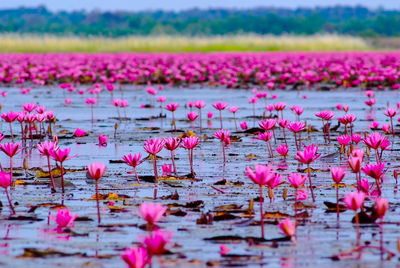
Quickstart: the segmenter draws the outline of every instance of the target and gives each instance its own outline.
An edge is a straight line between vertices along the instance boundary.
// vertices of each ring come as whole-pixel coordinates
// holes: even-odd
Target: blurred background
[[[120,0],[71,0],[67,1],[51,0],[1,0],[0,5],[0,52],[200,52],[223,51],[328,51],[394,49],[400,48],[400,1],[396,0],[377,1],[373,0],[327,0],[323,1],[311,0],[274,1],[250,0],[245,1],[227,0],[214,1],[210,0],[194,1],[175,0],[167,1],[148,0],[144,1]]]

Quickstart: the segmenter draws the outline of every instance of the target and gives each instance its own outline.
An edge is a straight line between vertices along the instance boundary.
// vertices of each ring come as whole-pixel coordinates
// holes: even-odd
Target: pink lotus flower
[[[67,148],[63,149],[59,148],[58,150],[55,150],[51,152],[51,156],[53,157],[55,161],[61,162],[61,163],[67,160],[69,160],[76,156],[76,155],[69,157],[68,157],[71,150],[71,148]]]
[[[386,116],[391,118],[397,115],[398,113],[398,111],[394,108],[388,107],[384,112],[384,113]]]
[[[54,192],[56,191],[56,188],[53,176],[53,174],[51,171],[50,160],[50,156],[52,156],[56,150],[60,149],[59,148],[57,144],[51,141],[44,141],[46,142],[39,143],[37,146],[38,150],[40,154],[46,156],[47,159],[49,172],[51,180],[52,187]]]
[[[223,256],[227,255],[230,251],[230,248],[225,245],[220,245],[219,250],[220,248],[220,255]]]
[[[365,95],[369,98],[373,97],[374,96],[374,92],[371,90],[367,90],[366,92],[365,90]]]
[[[98,180],[103,177],[103,176],[106,171],[106,167],[104,164],[100,163],[93,162],[93,163],[87,166],[88,172],[91,178],[95,180],[96,199],[97,207],[98,220],[98,224],[100,224],[101,220],[100,211],[99,201],[98,184]]]
[[[216,109],[220,111],[225,109],[228,105],[227,103],[223,102],[217,102],[214,104],[211,105]]]
[[[93,104],[97,103],[98,100],[95,98],[86,98],[85,102],[88,104],[94,105]]]
[[[65,208],[63,209],[58,209],[57,211],[56,218],[55,218],[51,215],[49,215],[50,219],[52,219],[58,226],[58,228],[73,227],[74,225],[74,223],[73,223],[77,217],[77,215],[71,215],[69,209]]]
[[[329,170],[331,171],[332,178],[335,182],[335,183],[339,184],[343,179],[345,175],[345,170],[343,168],[339,167],[333,167]]]
[[[74,133],[75,136],[78,137],[84,137],[86,134],[86,132],[82,129],[77,128]]]
[[[375,130],[379,128],[380,123],[376,121],[375,121],[371,122],[371,124],[369,125],[369,129]]]
[[[385,173],[384,169],[385,165],[385,162],[380,162],[382,163],[372,164],[368,164],[363,167],[362,168],[363,173],[375,179],[376,180],[380,180],[383,176]]]
[[[280,230],[287,236],[293,238],[295,234],[296,230],[296,227],[289,218],[283,219],[285,220],[280,221],[279,226]]]
[[[141,153],[137,154],[133,154],[135,155],[129,154],[130,155],[125,155],[121,158],[125,161],[125,163],[134,168],[135,175],[138,183],[140,183],[139,177],[138,176],[136,167],[142,163],[141,159],[142,155]]]
[[[36,109],[37,105],[38,104],[32,103],[26,103],[22,105],[22,107],[26,112],[30,113],[34,111]]]
[[[147,203],[145,202],[140,205],[139,211],[139,215],[148,223],[152,230],[152,226],[162,218],[167,209],[167,208],[158,203]]]
[[[382,198],[376,198],[375,201],[375,205],[374,207],[377,214],[380,219],[382,219],[386,213],[389,207],[389,203],[386,199]]]
[[[281,156],[286,157],[288,153],[289,149],[287,145],[283,144],[282,144],[275,149]]]
[[[99,134],[98,138],[99,142],[99,146],[107,146],[108,138],[107,136],[100,134]]]
[[[274,109],[277,111],[283,111],[286,107],[286,103],[283,102],[279,102],[274,104]]]
[[[172,232],[164,231],[154,231],[147,236],[145,237],[140,237],[141,242],[145,245],[148,252],[152,255],[159,255],[163,254],[166,250],[166,246],[169,244],[172,237]]]
[[[296,201],[307,200],[308,198],[308,192],[303,189],[299,189],[301,190],[298,190],[295,198]]]
[[[245,174],[247,176],[255,183],[259,185],[261,187],[267,184],[267,182],[273,178],[275,174],[275,170],[271,165],[265,166],[267,165],[262,165],[256,164],[255,166],[255,170],[253,171],[250,167],[246,167]]]
[[[193,150],[199,143],[200,142],[198,137],[194,136],[189,136],[191,137],[186,137],[182,139],[182,142],[181,147],[188,150],[189,160],[191,171],[192,176],[196,175],[195,174],[193,168]]]
[[[118,107],[120,107],[122,102],[122,100],[120,99],[113,99],[112,102],[113,106]]]
[[[371,107],[376,104],[376,100],[377,99],[374,98],[364,101],[365,104]]]
[[[106,170],[106,166],[104,164],[100,163],[98,163],[94,162],[87,166],[88,172],[91,178],[97,181],[98,180],[103,177],[104,174]]]
[[[158,102],[162,103],[166,101],[167,98],[164,96],[158,96],[157,98],[157,102]]]
[[[169,104],[168,104],[165,106],[167,110],[172,112],[176,111],[179,106],[179,104],[177,103],[171,103]]]
[[[15,156],[17,154],[22,150],[21,143],[22,142],[13,143],[15,142],[10,142],[6,143],[0,144],[0,150],[5,153],[5,154],[11,158]]]
[[[199,115],[195,112],[189,112],[187,115],[188,119],[192,122],[196,120],[198,116]]]
[[[210,119],[214,118],[213,117],[213,113],[212,112],[208,112],[207,114],[207,118]]]
[[[172,172],[172,164],[167,165],[165,162],[162,166],[162,173],[163,171],[162,175],[165,176],[171,176]]]
[[[219,110],[220,116],[220,128],[223,129],[222,114],[222,110],[224,110],[228,105],[227,103],[223,102],[217,102],[214,104],[211,105],[216,109]]]
[[[138,154],[131,155],[133,154],[124,155],[122,158],[129,166],[135,167],[141,164],[142,163],[141,160],[142,154],[140,153]]]
[[[317,153],[318,149],[318,146],[314,146],[314,144],[305,147],[303,151],[298,151],[296,156],[294,157],[300,162],[309,165],[320,157],[320,154]]]
[[[158,153],[163,149],[164,143],[161,139],[156,138],[154,139],[149,139],[144,142],[144,144],[143,148],[150,154],[155,156]]]
[[[176,150],[179,146],[181,141],[178,137],[169,137],[164,139],[164,148],[168,150],[172,151]]]
[[[315,113],[315,117],[316,116],[324,120],[329,120],[333,118],[334,114],[332,111],[325,110],[317,113]]]
[[[360,172],[361,167],[362,159],[361,157],[351,156],[350,158],[349,156],[348,163],[349,167],[351,168],[354,173],[356,173]]]
[[[14,215],[15,213],[15,211],[8,193],[8,189],[6,189],[12,185],[12,179],[10,174],[6,172],[2,171],[0,173],[0,187],[4,188],[5,190],[6,196],[11,210]]]
[[[204,108],[205,106],[205,101],[200,100],[196,100],[194,103],[194,106],[198,109],[200,110]]]
[[[7,123],[11,123],[15,121],[17,119],[18,115],[18,113],[13,111],[10,111],[6,113],[2,113],[1,116]]]
[[[154,139],[149,139],[144,142],[144,146],[143,147],[146,151],[147,152],[153,156],[153,166],[155,179],[155,183],[157,186],[158,182],[158,176],[156,160],[157,160],[157,153],[158,153],[162,150],[164,145],[164,141],[160,139],[156,138]]]
[[[228,110],[232,113],[236,113],[238,111],[238,107],[236,106],[230,106]]]
[[[165,138],[164,141],[164,148],[165,148],[171,152],[171,159],[173,167],[173,168],[175,175],[177,175],[175,163],[174,158],[174,150],[176,150],[179,146],[181,142],[181,141],[179,138],[175,137],[174,138],[170,137],[171,138]]]
[[[351,136],[347,135],[340,135],[337,137],[337,141],[338,141],[340,145],[346,146],[350,143],[351,139]]]
[[[290,109],[298,116],[300,116],[303,112],[304,110],[305,109],[300,106],[296,105],[293,106],[291,106]]]
[[[356,133],[352,135],[351,138],[354,143],[358,144],[361,140],[361,136],[360,134],[356,134]]]
[[[158,92],[155,88],[151,87],[150,87],[146,89],[146,92],[151,95],[153,95],[153,96],[157,94]]]
[[[308,176],[313,202],[315,202],[315,197],[313,191],[312,182],[311,177],[310,164],[320,157],[320,154],[317,154],[318,148],[318,146],[314,146],[314,144],[305,147],[303,151],[298,151],[296,156],[295,157],[298,161],[302,163],[307,164]]]
[[[264,121],[260,121],[259,125],[261,129],[268,130],[270,130],[274,128],[276,124],[277,120],[275,119],[267,119]]]
[[[245,121],[243,121],[240,125],[241,129],[243,130],[247,130],[248,128],[247,122]]]
[[[300,173],[290,173],[288,177],[288,180],[290,184],[290,186],[297,188],[303,187],[302,186],[306,182],[307,176],[299,174]]]
[[[350,209],[356,211],[363,207],[363,205],[365,198],[365,194],[361,192],[353,192],[344,196],[343,200],[346,205],[347,205],[348,209]]]
[[[146,249],[142,247],[135,247],[128,249],[129,248],[125,249],[125,253],[121,255],[121,257],[128,266],[130,268],[142,268],[146,267],[150,262],[151,264],[151,255],[148,254]]]

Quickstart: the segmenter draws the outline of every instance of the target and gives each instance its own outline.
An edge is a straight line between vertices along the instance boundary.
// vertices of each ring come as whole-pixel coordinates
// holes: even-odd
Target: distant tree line
[[[149,35],[156,34],[200,36],[205,35],[241,34],[249,33],[281,35],[279,34],[289,34],[308,35],[320,33],[330,33],[352,35],[367,37],[388,36],[400,36],[400,10],[388,10],[380,9],[372,10],[361,6],[353,7],[340,6],[321,8],[299,8],[295,9],[273,8],[233,9],[193,9],[177,12],[167,11],[119,12],[83,11],[64,12],[66,11],[52,12],[42,6],[35,8],[28,8],[6,9],[0,10],[0,33],[18,33],[72,35],[86,36],[88,35],[118,37],[128,35]]]

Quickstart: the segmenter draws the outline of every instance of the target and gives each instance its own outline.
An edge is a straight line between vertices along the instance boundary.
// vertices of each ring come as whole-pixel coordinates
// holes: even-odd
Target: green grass
[[[113,52],[206,52],[229,51],[338,51],[361,50],[369,50],[373,48],[361,38],[346,36],[327,35],[305,36],[266,36],[254,35],[232,36],[202,37],[166,36],[132,36],[120,38],[80,37],[31,36],[23,35],[0,35],[0,52]]]

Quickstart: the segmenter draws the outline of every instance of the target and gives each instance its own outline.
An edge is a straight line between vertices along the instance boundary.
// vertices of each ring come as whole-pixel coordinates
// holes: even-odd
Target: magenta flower
[[[308,175],[311,192],[312,194],[313,202],[315,202],[315,198],[314,196],[311,178],[310,164],[320,157],[320,154],[317,153],[318,149],[318,146],[314,146],[314,144],[305,147],[303,151],[298,151],[296,156],[295,157],[298,161],[304,164],[307,164]]]
[[[15,142],[10,142],[6,143],[0,144],[0,150],[5,153],[9,158],[10,156],[10,171],[11,179],[12,181],[13,171],[13,157],[17,154],[23,149],[21,146],[21,142],[13,143]]]
[[[83,129],[77,128],[74,133],[75,136],[78,137],[83,137],[87,134],[86,133]]]
[[[365,194],[362,192],[353,192],[344,196],[343,200],[346,205],[347,205],[348,209],[350,209],[356,211],[362,208],[365,198]]]
[[[219,250],[221,251],[219,251],[221,256],[225,256],[226,255],[230,252],[230,248],[225,245],[220,245]]]
[[[275,151],[281,155],[282,156],[286,158],[289,150],[288,146],[284,144],[282,144],[276,148]]]
[[[271,166],[273,165],[264,166],[266,165],[260,165],[256,164],[254,170],[249,167],[246,167],[244,174],[249,178],[255,183],[259,185],[259,189],[260,207],[261,230],[262,238],[264,238],[264,227],[263,220],[264,216],[263,211],[263,196],[262,189],[264,185],[265,185],[271,180],[275,178],[275,169]]]
[[[150,230],[152,230],[154,224],[159,221],[163,216],[167,209],[167,208],[162,205],[158,203],[147,203],[145,202],[140,205],[139,211],[139,215],[147,222],[149,229]]]
[[[300,173],[290,173],[288,177],[288,180],[290,184],[290,186],[297,188],[299,188],[303,186],[306,181],[307,177],[307,176],[299,174]]]
[[[12,127],[12,122],[13,122],[17,119],[19,114],[18,112],[10,111],[9,112],[1,114],[1,117],[8,123],[9,123],[11,138],[12,136],[12,140],[14,143],[14,137]]]
[[[187,116],[189,120],[190,121],[192,122],[196,120],[198,116],[199,115],[195,112],[189,112],[187,115]]]
[[[166,250],[167,245],[170,243],[172,236],[172,232],[164,231],[154,231],[147,236],[145,237],[140,237],[141,242],[144,244],[147,250],[150,255],[159,255],[163,254]]]
[[[257,139],[264,141],[267,143],[267,147],[270,157],[273,157],[273,151],[272,146],[270,140],[272,139],[273,135],[273,133],[269,131],[268,131],[261,133],[261,132],[258,134]]]
[[[11,186],[12,184],[12,179],[10,174],[6,172],[2,171],[0,173],[0,187],[4,188],[6,193],[6,196],[9,203],[10,208],[12,212],[12,214],[15,214],[15,211],[10,198],[8,192],[7,188]]]
[[[294,243],[296,243],[294,238],[296,230],[296,225],[292,223],[292,222],[289,218],[283,219],[285,220],[280,221],[279,226],[280,229],[284,234],[292,239]]]
[[[160,139],[156,138],[154,139],[149,139],[144,142],[144,146],[143,147],[146,151],[147,152],[152,155],[153,159],[153,164],[155,179],[155,183],[157,187],[158,181],[157,163],[156,165],[157,156],[156,155],[162,150],[164,145],[164,141]]]
[[[165,162],[162,166],[162,175],[165,176],[171,176],[172,172],[172,164],[167,165]]]
[[[175,118],[175,114],[174,113],[177,109],[179,106],[179,104],[177,103],[170,103],[165,106],[167,110],[171,112],[172,113],[172,117],[171,126],[174,126],[174,130],[176,130]]]
[[[99,146],[107,146],[108,138],[107,136],[100,134],[99,134],[98,138],[99,142]]]
[[[151,255],[148,254],[146,249],[142,247],[134,247],[130,249],[126,248],[124,254],[121,255],[121,257],[128,266],[130,268],[145,268],[150,262],[151,264]]]
[[[36,109],[37,105],[38,104],[32,103],[26,103],[22,105],[22,107],[26,112],[30,113],[34,111]]]
[[[386,199],[377,197],[379,198],[377,198],[375,199],[375,203],[374,207],[377,214],[380,219],[382,219],[386,213],[389,207],[389,203]]]
[[[191,170],[191,174],[194,178],[195,174],[193,168],[193,150],[199,143],[200,142],[198,137],[194,136],[189,136],[191,137],[186,137],[182,139],[182,142],[181,147],[188,150],[190,166]]]
[[[141,153],[137,154],[131,155],[133,154],[124,155],[122,158],[128,165],[133,167],[134,169],[135,175],[138,183],[140,183],[140,182],[137,171],[136,167],[142,163],[141,159],[142,155]]]
[[[245,121],[243,121],[240,125],[241,129],[243,130],[247,130],[248,128],[247,122]]]
[[[171,152],[171,159],[173,167],[173,169],[176,176],[177,174],[176,167],[174,159],[174,150],[176,150],[179,146],[181,142],[181,141],[179,138],[175,137],[174,138],[170,137],[164,139],[164,148],[165,148]]]
[[[68,157],[71,150],[71,148],[67,148],[63,149],[58,148],[57,150],[50,151],[51,155],[55,161],[61,162],[60,163],[61,174],[62,184],[62,193],[64,193],[64,179],[63,174],[64,176],[64,171],[63,162],[65,162],[67,160],[71,159],[76,156],[76,155],[69,157]]]
[[[378,194],[381,195],[381,189],[380,184],[384,175],[386,171],[384,170],[385,166],[385,162],[379,162],[381,163],[373,164],[368,164],[363,167],[362,168],[363,173],[375,179],[378,190]]]
[[[266,130],[271,130],[275,127],[277,120],[275,119],[267,119],[264,121],[260,121],[259,124],[260,128]]]
[[[221,129],[219,130],[213,134],[215,138],[219,139],[221,141],[223,154],[224,163],[224,165],[226,161],[225,150],[225,146],[229,145],[230,143],[230,139],[229,132],[230,134],[229,130],[225,130]]]
[[[71,215],[69,209],[67,208],[63,208],[65,209],[58,209],[57,211],[56,218],[55,218],[51,215],[49,215],[50,219],[52,219],[58,226],[58,228],[73,227],[74,225],[74,223],[73,223],[77,217],[77,215]]]
[[[38,150],[40,154],[46,156],[48,164],[49,172],[51,180],[52,188],[54,192],[56,192],[56,188],[52,172],[51,173],[50,157],[54,152],[55,151],[59,149],[59,148],[56,143],[55,143],[51,141],[44,141],[46,142],[39,143],[37,146]]]
[[[309,165],[320,157],[320,154],[317,153],[318,149],[318,146],[314,146],[314,144],[309,145],[311,146],[306,146],[303,151],[298,151],[296,156],[295,158],[300,162]]]
[[[96,198],[97,208],[98,220],[98,224],[100,224],[101,220],[99,202],[98,184],[98,180],[103,177],[103,176],[106,171],[106,167],[104,164],[100,163],[93,162],[93,163],[87,166],[88,172],[91,178],[93,178],[95,181]]]
[[[220,126],[221,124],[220,128],[223,129],[222,116],[222,110],[224,110],[228,105],[227,103],[223,102],[217,102],[214,104],[212,104],[213,107],[219,111],[220,115]]]

